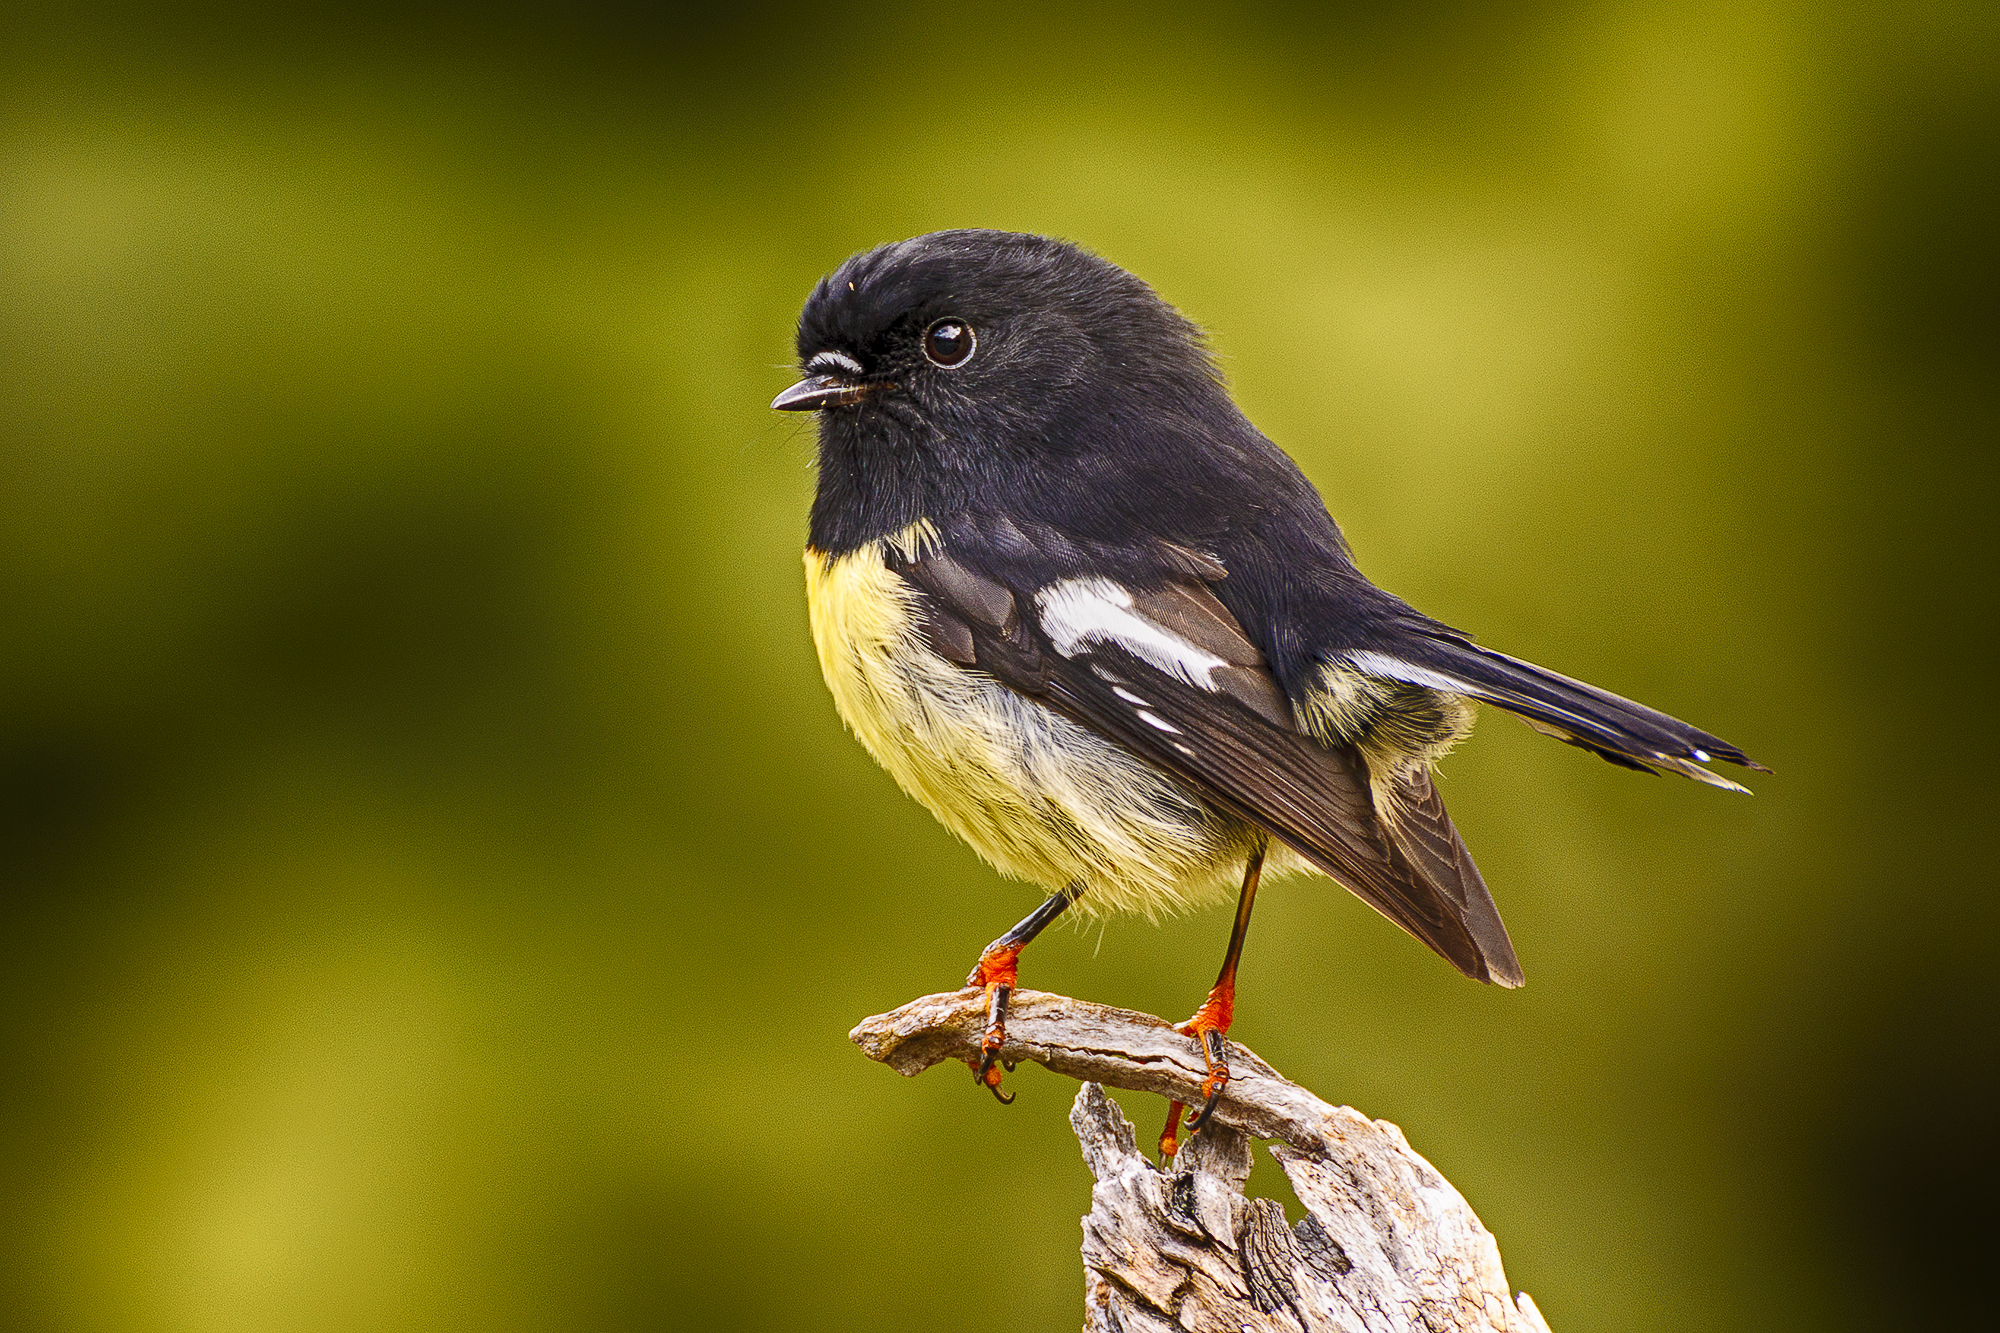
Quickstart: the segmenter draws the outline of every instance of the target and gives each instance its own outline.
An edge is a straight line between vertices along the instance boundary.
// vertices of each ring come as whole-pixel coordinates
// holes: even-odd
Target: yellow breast
[[[935,534],[921,524],[837,558],[807,549],[805,561],[811,625],[824,676],[844,721],[899,785],[1004,874],[1054,890],[1075,882],[1085,888],[1076,908],[1087,913],[1136,910],[1151,916],[1230,897],[1252,840],[1250,827],[1213,809],[1168,776],[1086,729],[1009,689],[985,673],[960,667],[932,652],[916,625],[914,589],[885,566],[887,545],[912,558]]]

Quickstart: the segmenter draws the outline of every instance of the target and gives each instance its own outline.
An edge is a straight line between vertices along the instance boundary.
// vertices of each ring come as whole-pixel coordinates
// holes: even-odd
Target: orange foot
[[[1194,1015],[1176,1030],[1197,1040],[1206,1065],[1206,1075],[1201,1086],[1203,1101],[1201,1109],[1188,1123],[1187,1132],[1190,1138],[1207,1124],[1230,1080],[1226,1035],[1233,1021],[1234,978],[1227,983],[1218,983]],[[1159,1140],[1159,1152],[1163,1164],[1177,1156],[1180,1145],[1179,1128],[1185,1104],[1175,1100],[1170,1105],[1168,1120]]]
[[[1017,981],[1017,963],[1022,944],[991,946],[982,955],[967,979],[967,987],[984,988],[987,1000],[987,1025],[982,1037],[980,1058],[977,1062],[967,1059],[967,1065],[974,1070],[976,1082],[991,1091],[1002,1104],[1012,1104],[1014,1097],[1001,1091],[1002,1069],[1011,1072],[1015,1067],[1012,1061],[999,1061],[999,1053],[1005,1041],[1008,1003]]]

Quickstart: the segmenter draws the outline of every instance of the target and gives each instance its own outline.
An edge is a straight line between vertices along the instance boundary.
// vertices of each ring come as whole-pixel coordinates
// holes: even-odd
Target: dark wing
[[[1327,748],[1296,730],[1288,701],[1255,646],[1202,580],[1222,572],[1194,553],[1163,548],[1152,578],[1036,575],[1006,556],[956,544],[905,560],[890,555],[891,565],[920,593],[926,633],[941,656],[996,678],[1132,751],[1196,789],[1214,804],[1268,831],[1470,976],[1511,986],[1521,984],[1522,973],[1489,893],[1426,775],[1408,779],[1398,794],[1402,817],[1392,826],[1376,810],[1365,760],[1353,747]]]

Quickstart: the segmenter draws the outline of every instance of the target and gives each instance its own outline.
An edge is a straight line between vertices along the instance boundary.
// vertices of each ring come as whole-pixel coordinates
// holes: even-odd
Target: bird
[[[776,411],[817,413],[817,476],[804,556],[809,621],[822,673],[845,724],[896,782],[1003,875],[1043,887],[1048,898],[981,952],[966,985],[984,991],[986,1020],[973,1077],[1001,1100],[1007,1015],[1022,949],[1060,915],[1161,914],[1237,900],[1231,935],[1215,985],[1180,1031],[1193,1042],[1206,1070],[1189,1136],[1207,1124],[1226,1085],[1238,966],[1262,877],[1314,871],[1334,880],[1470,977],[1507,988],[1525,977],[1496,905],[1432,780],[1435,763],[1470,732],[1475,704],[1491,704],[1614,764],[1744,792],[1712,762],[1766,771],[1735,746],[1664,713],[1476,643],[1367,580],[1314,484],[1236,407],[1200,328],[1129,271],[1065,239],[964,228],[883,244],[850,257],[813,287],[796,325],[800,378],[770,403]],[[1183,1103],[1171,1102],[1161,1158],[1178,1152]]]

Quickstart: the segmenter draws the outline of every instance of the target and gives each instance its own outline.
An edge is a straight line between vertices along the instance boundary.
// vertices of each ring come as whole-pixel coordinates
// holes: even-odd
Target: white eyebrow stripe
[[[1454,693],[1478,697],[1483,693],[1477,687],[1449,675],[1371,650],[1357,650],[1346,654],[1347,661],[1366,673]]]
[[[1092,643],[1112,643],[1184,682],[1213,692],[1219,688],[1212,682],[1212,672],[1227,662],[1134,613],[1131,593],[1105,577],[1085,577],[1060,581],[1041,590],[1035,598],[1042,625],[1058,652],[1072,658]]]
[[[814,355],[807,363],[805,369],[809,371],[821,371],[829,367],[835,367],[857,375],[864,373],[864,367],[855,359],[843,353],[833,350],[826,350]]]

